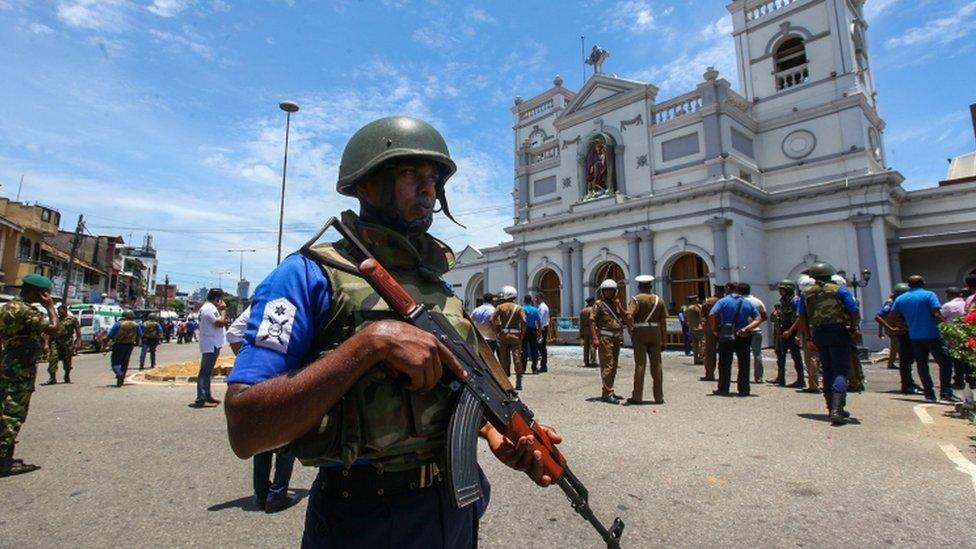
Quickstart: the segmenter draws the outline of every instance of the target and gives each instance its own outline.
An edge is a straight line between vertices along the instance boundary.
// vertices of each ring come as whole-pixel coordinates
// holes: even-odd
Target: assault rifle
[[[544,472],[565,492],[574,510],[589,522],[599,533],[609,548],[618,548],[624,525],[619,516],[608,529],[594,514],[588,504],[588,491],[567,465],[565,458],[534,418],[533,412],[521,401],[516,393],[496,379],[482,356],[470,346],[443,315],[431,312],[426,306],[416,303],[350,230],[335,218],[331,218],[312,240],[301,249],[303,253],[332,267],[364,278],[376,292],[404,321],[432,334],[451,351],[468,375],[466,379],[460,380],[446,369],[444,382],[461,393],[448,427],[447,450],[448,479],[458,507],[463,507],[479,499],[481,491],[477,465],[477,440],[480,429],[486,420],[513,442],[524,436],[533,436],[541,453]],[[316,253],[310,248],[329,227],[334,227],[362,258],[356,269]]]

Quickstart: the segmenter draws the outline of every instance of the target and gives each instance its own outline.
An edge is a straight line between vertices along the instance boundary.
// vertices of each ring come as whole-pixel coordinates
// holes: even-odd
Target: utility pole
[[[258,251],[255,249],[228,249],[227,252],[234,253],[240,253],[240,280],[243,280],[243,259],[244,253],[252,253]]]
[[[62,304],[67,307],[68,303],[69,286],[70,286],[73,269],[73,265],[80,242],[82,233],[84,229],[84,223],[83,214],[80,214],[72,242],[63,290],[62,297]]]

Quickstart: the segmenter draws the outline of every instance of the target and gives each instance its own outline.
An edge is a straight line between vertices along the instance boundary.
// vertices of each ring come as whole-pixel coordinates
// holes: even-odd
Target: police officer
[[[688,295],[689,305],[684,309],[685,321],[688,326],[691,333],[692,342],[693,365],[701,365],[704,363],[703,348],[704,342],[702,306],[697,295]]]
[[[73,355],[80,348],[81,340],[80,322],[74,316],[69,315],[66,307],[62,304],[58,309],[58,321],[59,331],[58,335],[49,338],[48,369],[49,379],[41,385],[52,385],[57,383],[56,376],[59,362],[64,364],[64,383],[71,383],[70,377]]]
[[[591,337],[593,344],[600,346],[598,351],[602,382],[602,397],[603,401],[617,405],[623,399],[614,393],[613,387],[618,365],[619,354],[622,341],[622,334],[625,317],[625,312],[621,307],[616,297],[617,291],[617,282],[611,279],[607,279],[600,284],[596,301],[591,312]]]
[[[111,366],[116,378],[116,387],[122,387],[127,372],[133,348],[138,345],[142,336],[142,327],[137,324],[131,311],[125,311],[120,321],[112,325],[107,336],[112,340]]]
[[[139,361],[139,370],[143,370],[147,353],[150,357],[150,368],[155,368],[156,364],[156,351],[163,333],[163,329],[154,315],[150,315],[143,324],[142,329],[143,329],[141,350]]]
[[[37,367],[36,362],[41,350],[42,340],[45,335],[49,337],[56,336],[59,331],[58,318],[50,292],[52,284],[51,279],[35,274],[29,274],[22,279],[21,296],[6,304],[0,311],[0,339],[3,345],[2,367],[0,371],[0,478],[38,470],[39,466],[25,463],[21,460],[14,460],[14,453],[17,436],[27,416],[30,399],[35,387]],[[40,303],[47,310],[47,318],[31,304]]]
[[[703,342],[702,346],[703,352],[703,362],[705,370],[705,376],[698,379],[701,381],[712,382],[716,381],[715,375],[717,364],[717,341],[715,332],[712,330],[711,323],[707,321],[712,309],[722,296],[724,296],[724,286],[715,285],[715,294],[706,298],[703,303],[702,308],[702,321]]]
[[[859,322],[859,307],[848,289],[831,281],[836,272],[831,264],[820,262],[810,267],[807,274],[816,282],[806,288],[798,305],[799,327],[806,334],[807,346],[816,346],[823,372],[823,388],[831,423],[835,425],[842,425],[849,416],[845,411],[847,387],[847,378],[850,368],[850,353],[852,337],[856,333]]]
[[[478,518],[487,504],[487,484],[482,477],[484,499],[459,510],[441,472],[447,426],[455,401],[450,389],[439,382],[445,368],[463,377],[461,366],[435,336],[391,317],[390,309],[355,271],[356,259],[346,241],[315,246],[286,258],[256,289],[244,341],[230,378],[225,404],[230,445],[241,459],[289,444],[302,463],[320,467],[308,500],[303,547],[473,547]],[[389,117],[369,123],[354,134],[343,152],[336,191],[359,199],[361,213],[344,212],[342,221],[415,300],[440,313],[473,342],[477,331],[463,316],[463,304],[441,279],[455,258],[448,246],[428,234],[436,204],[450,218],[444,187],[456,168],[441,134],[425,122],[409,117]],[[543,473],[541,454],[528,436],[512,442],[487,423],[480,433],[494,454],[507,465],[525,471],[541,486],[553,481]]]
[[[650,275],[640,275],[635,278],[638,285],[638,294],[632,297],[628,304],[626,320],[633,345],[635,362],[634,388],[631,398],[627,399],[627,404],[640,404],[643,399],[644,375],[646,365],[649,360],[653,386],[652,390],[655,404],[664,404],[663,389],[663,377],[661,359],[662,346],[666,339],[666,331],[667,309],[660,297],[652,293],[652,284],[654,277]]]
[[[775,349],[777,361],[777,378],[769,381],[780,386],[786,386],[786,379],[785,368],[788,355],[793,360],[797,378],[789,387],[802,389],[805,385],[803,380],[804,374],[803,360],[799,346],[796,339],[796,330],[794,326],[797,318],[797,300],[795,284],[790,280],[781,280],[778,284],[779,300],[774,306],[772,315],[773,333],[775,340]]]
[[[525,365],[522,360],[522,347],[526,332],[527,322],[525,312],[516,302],[518,295],[517,290],[511,286],[504,286],[499,295],[500,302],[491,318],[491,322],[498,334],[498,345],[500,362],[507,376],[511,377],[511,366],[514,362],[516,373],[516,390],[522,390],[522,380],[525,370]]]
[[[594,345],[591,335],[591,324],[592,312],[595,299],[592,297],[587,297],[585,301],[586,305],[581,311],[579,315],[579,335],[582,342],[584,367],[597,367],[598,363],[594,356],[594,350],[599,347]]]

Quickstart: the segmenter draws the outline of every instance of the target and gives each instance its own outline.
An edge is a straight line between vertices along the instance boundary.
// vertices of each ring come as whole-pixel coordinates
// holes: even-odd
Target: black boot
[[[516,384],[515,389],[519,391],[523,390],[522,387],[522,374],[516,374]]]
[[[851,417],[851,413],[846,410],[846,394],[844,394],[841,398],[841,415],[846,419]]]
[[[122,387],[124,383],[124,375],[117,375],[116,378],[116,387]]]
[[[70,370],[66,370],[64,376],[64,381],[62,381],[66,384],[68,384],[72,383],[70,377]]]
[[[5,477],[28,473],[39,469],[40,466],[24,463],[22,460],[13,460],[14,446],[7,447],[0,447],[0,477]]]
[[[56,378],[55,378],[53,374],[51,374],[49,378],[46,382],[42,383],[41,385],[47,386],[57,384]]]
[[[835,426],[839,426],[845,424],[845,418],[843,414],[843,395],[834,392],[830,397],[830,411],[829,416],[831,424]]]

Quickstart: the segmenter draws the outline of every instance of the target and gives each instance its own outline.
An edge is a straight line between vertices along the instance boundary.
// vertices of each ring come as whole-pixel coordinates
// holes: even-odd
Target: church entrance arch
[[[687,252],[675,258],[671,264],[668,274],[669,286],[669,297],[675,308],[678,309],[687,304],[689,295],[697,295],[702,300],[711,295],[711,286],[708,267],[706,263],[698,254]]]
[[[596,267],[593,272],[593,277],[591,281],[594,294],[598,297],[597,293],[600,285],[604,280],[610,279],[616,281],[618,285],[616,297],[622,308],[626,308],[627,290],[627,284],[623,268],[614,261],[605,261]]]
[[[542,270],[536,275],[536,279],[533,285],[544,297],[545,301],[549,308],[551,318],[556,318],[561,316],[561,282],[558,274],[554,270],[546,268]]]
[[[481,273],[474,275],[467,285],[467,290],[465,293],[465,303],[464,303],[466,310],[470,311],[476,308],[477,300],[481,299],[485,292],[484,277]]]

